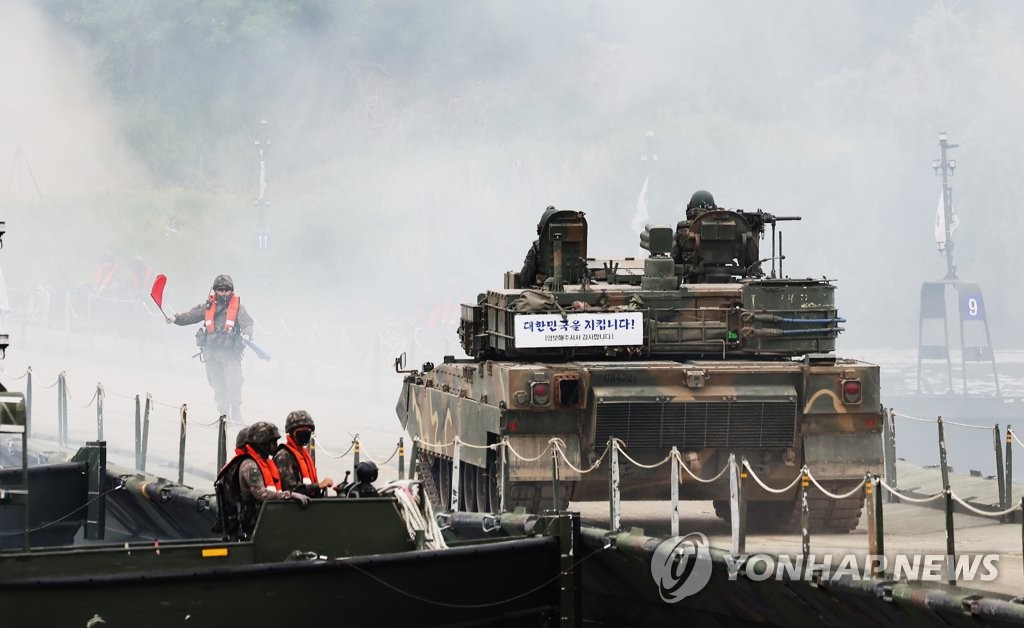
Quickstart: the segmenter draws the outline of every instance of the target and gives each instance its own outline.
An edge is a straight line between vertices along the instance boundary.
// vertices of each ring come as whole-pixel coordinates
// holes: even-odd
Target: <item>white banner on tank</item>
[[[569,313],[564,317],[559,314],[517,314],[514,321],[515,331],[514,336],[516,348],[570,347],[575,346],[634,346],[643,344],[643,313],[637,312],[607,313],[586,312],[582,313]]]

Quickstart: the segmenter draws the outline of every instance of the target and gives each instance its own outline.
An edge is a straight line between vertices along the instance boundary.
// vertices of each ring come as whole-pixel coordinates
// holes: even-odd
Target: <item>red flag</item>
[[[158,274],[154,282],[151,291],[151,296],[158,306],[162,310],[163,293],[167,280],[166,276],[162,274]]]

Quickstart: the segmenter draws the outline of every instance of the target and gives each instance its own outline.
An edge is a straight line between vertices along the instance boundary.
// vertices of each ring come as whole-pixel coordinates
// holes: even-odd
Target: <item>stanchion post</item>
[[[888,484],[894,488],[898,487],[897,478],[895,444],[896,435],[895,428],[895,410],[890,409],[888,412],[883,412],[883,440],[884,472],[885,478]],[[892,504],[898,502],[898,497],[891,492],[887,494],[887,498]]]
[[[807,468],[803,467],[801,473],[801,519],[802,551],[803,563],[805,566],[809,565],[810,545],[809,516],[809,507],[808,494],[810,481]]]
[[[227,445],[226,436],[226,415],[221,414],[218,419],[218,430],[217,453],[217,469],[218,471],[223,468],[226,463],[226,449]]]
[[[359,438],[357,433],[353,439],[353,476],[355,476],[355,472],[356,468],[360,462],[360,443]]]
[[[25,428],[26,438],[31,438],[32,411],[33,401],[33,373],[32,368],[30,365],[27,369],[26,395],[25,399],[26,409],[26,419]]]
[[[179,448],[178,465],[178,484],[183,484],[184,476],[184,470],[185,452],[187,428],[187,404],[182,404],[179,412],[180,416]]]
[[[500,486],[501,484],[499,510],[501,512],[507,512],[510,493],[509,444],[508,436],[503,436],[500,458]]]
[[[884,518],[882,492],[882,486],[879,478],[877,475],[873,477],[874,483],[874,497],[873,502],[875,505],[875,526],[876,540],[875,542],[876,550],[875,554],[879,557],[879,562],[873,571],[877,577],[884,577],[884,557],[885,553],[884,536]]]
[[[553,442],[551,445],[552,455],[552,489],[553,509],[556,514],[560,512],[560,487],[558,449]]]
[[[1005,492],[1007,507],[1013,502],[1013,486],[1012,463],[1012,447],[1013,435],[1012,426],[1008,424],[1006,429],[1005,446]],[[1015,521],[1017,516],[1016,513],[1010,513],[1007,520],[1011,522]],[[1024,516],[1022,516],[1022,522],[1024,522]]]
[[[609,497],[610,513],[609,525],[612,532],[616,532],[620,530],[621,525],[620,516],[620,508],[621,502],[619,468],[618,451],[613,437],[609,437],[608,443],[610,459],[609,470],[609,481],[610,493]]]
[[[956,575],[954,567],[955,563],[955,538],[953,518],[953,506],[952,489],[947,485],[944,489],[945,505],[946,548],[946,556],[947,578],[950,585],[956,585]]]
[[[104,420],[103,411],[105,393],[102,384],[98,382],[96,393],[96,408],[97,430],[97,441],[103,441],[104,432],[103,425]]]
[[[148,439],[151,413],[152,407],[152,397],[150,393],[147,393],[143,416],[142,439],[140,460],[141,458],[140,470],[144,472],[146,468],[148,449]]]
[[[450,508],[454,512],[460,512],[460,472],[461,468],[460,451],[460,447],[461,441],[457,435],[454,440],[453,451],[451,479]]]
[[[1002,450],[1003,446],[1000,429],[998,423],[993,426],[993,442],[995,453],[997,486],[1000,509],[1005,509],[1009,507],[1009,501],[1006,493]]]
[[[938,438],[940,461],[940,466],[942,485],[942,489],[949,489],[950,485],[949,480],[949,471],[947,461],[947,449],[944,434],[944,422],[940,415],[937,420]]]
[[[670,534],[674,537],[679,535],[679,486],[680,482],[679,455],[677,448],[673,446],[670,453],[671,461],[670,494],[671,500],[671,525]]]
[[[742,532],[743,522],[741,518],[740,507],[740,491],[739,470],[734,453],[730,453],[729,458],[730,502],[731,544],[731,551],[733,556],[739,556],[745,553],[745,536]]]
[[[67,400],[65,392],[65,374],[62,370],[58,377],[57,399],[58,405],[58,436],[59,442],[62,447],[66,447],[68,442],[67,433],[67,415],[66,406]]]
[[[134,420],[135,419],[134,428],[135,446],[134,450],[135,456],[135,469],[142,469],[141,458],[141,404],[140,397],[137,393],[134,398],[135,406]]]
[[[403,480],[405,479],[405,458],[404,437],[400,437],[398,444],[398,479]]]

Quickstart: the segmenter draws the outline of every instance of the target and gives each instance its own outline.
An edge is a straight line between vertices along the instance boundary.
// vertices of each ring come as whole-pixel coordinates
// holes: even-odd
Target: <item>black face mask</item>
[[[256,451],[263,456],[268,457],[274,454],[277,449],[277,445],[276,441],[269,441],[269,442],[258,444],[253,446]]]
[[[293,441],[300,446],[304,446],[308,445],[311,439],[312,431],[310,430],[296,430],[293,434]]]

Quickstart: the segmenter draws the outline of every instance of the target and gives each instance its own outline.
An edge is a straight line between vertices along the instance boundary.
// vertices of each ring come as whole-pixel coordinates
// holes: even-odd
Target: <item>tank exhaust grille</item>
[[[794,400],[764,401],[738,401],[666,403],[646,402],[607,403],[597,406],[596,443],[606,443],[610,435],[624,440],[627,447],[668,449],[674,445],[680,449],[725,448],[769,448],[794,446],[797,404]]]

